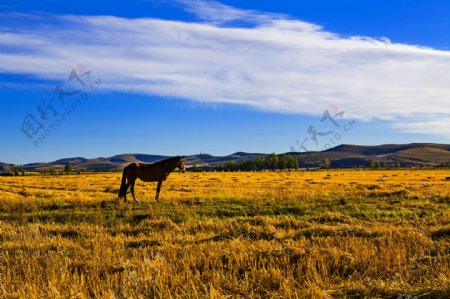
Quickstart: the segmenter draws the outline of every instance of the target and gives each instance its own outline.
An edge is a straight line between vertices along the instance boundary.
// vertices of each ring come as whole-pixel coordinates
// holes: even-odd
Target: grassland
[[[113,173],[48,176],[0,177],[0,298],[260,298],[414,298],[450,298],[450,174],[448,170],[335,170],[328,171],[205,173],[172,174],[164,184],[159,202],[153,201],[156,184],[140,182],[135,186],[140,203],[123,203],[115,200],[120,182],[120,173]]]

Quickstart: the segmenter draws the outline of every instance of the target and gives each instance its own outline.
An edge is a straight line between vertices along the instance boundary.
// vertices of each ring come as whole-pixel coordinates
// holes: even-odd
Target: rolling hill
[[[370,159],[391,166],[398,162],[405,166],[416,167],[420,166],[433,167],[443,163],[450,163],[450,144],[417,143],[410,144],[389,144],[373,146],[349,145],[340,145],[322,152],[289,152],[284,154],[298,156],[300,163],[300,167],[322,167],[324,159],[330,159],[332,168],[366,167]],[[66,165],[70,164],[72,169],[78,171],[82,170],[91,171],[109,171],[120,170],[126,165],[133,162],[141,162],[150,163],[167,158],[170,156],[143,154],[121,154],[110,157],[102,157],[89,159],[81,157],[65,158],[50,162],[40,162],[21,165],[8,163],[0,163],[0,171],[62,171]],[[186,162],[188,166],[196,165],[205,168],[210,168],[229,161],[235,161],[238,163],[248,160],[253,160],[258,156],[265,156],[268,154],[260,153],[253,153],[238,152],[225,156],[215,156],[207,154],[202,154],[186,156]]]

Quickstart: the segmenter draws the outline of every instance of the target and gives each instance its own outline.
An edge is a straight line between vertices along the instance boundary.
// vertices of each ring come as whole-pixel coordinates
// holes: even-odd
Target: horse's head
[[[184,156],[180,156],[180,158],[177,165],[178,169],[183,173],[185,173],[186,167],[185,168]]]

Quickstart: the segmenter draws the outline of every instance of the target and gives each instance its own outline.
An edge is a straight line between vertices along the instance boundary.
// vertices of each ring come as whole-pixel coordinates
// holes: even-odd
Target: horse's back
[[[136,164],[137,172],[137,177],[143,181],[149,182],[153,181],[157,181],[164,180],[167,178],[167,173],[166,175],[165,170],[160,167],[156,164],[140,163],[133,163]]]

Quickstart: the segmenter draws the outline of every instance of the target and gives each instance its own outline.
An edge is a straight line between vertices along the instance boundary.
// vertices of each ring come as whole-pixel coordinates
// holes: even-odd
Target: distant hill
[[[425,166],[435,166],[441,163],[446,163],[450,162],[450,144],[414,143],[411,144],[389,144],[373,146],[347,145],[340,145],[322,152],[314,153],[302,153],[300,156],[305,164],[316,164],[319,156],[321,160],[328,159],[332,160],[332,167],[362,167],[367,166],[369,159],[389,165],[393,164],[397,162],[403,165],[414,167],[422,165]]]
[[[431,167],[439,165],[441,163],[450,163],[450,144],[413,143],[411,144],[389,144],[373,146],[349,145],[340,145],[322,152],[289,152],[285,154],[298,156],[300,163],[300,167],[321,167],[325,159],[331,160],[331,167],[336,168],[367,167],[369,159],[388,165],[392,165],[397,162],[403,165],[413,167],[424,166]],[[62,171],[67,164],[70,164],[73,170],[77,171],[81,170],[92,171],[107,171],[120,170],[129,163],[136,162],[152,163],[156,161],[168,158],[169,156],[161,155],[137,154],[122,154],[105,158],[101,157],[89,159],[81,157],[67,158],[61,159],[51,162],[41,162],[22,165],[17,165],[9,163],[0,163],[0,171],[6,170],[7,171]],[[238,152],[225,156],[215,156],[207,154],[202,154],[186,156],[185,160],[188,166],[196,165],[205,168],[209,168],[230,161],[235,161],[239,163],[249,160],[253,160],[258,156],[265,156],[268,154],[260,153],[253,153]]]

